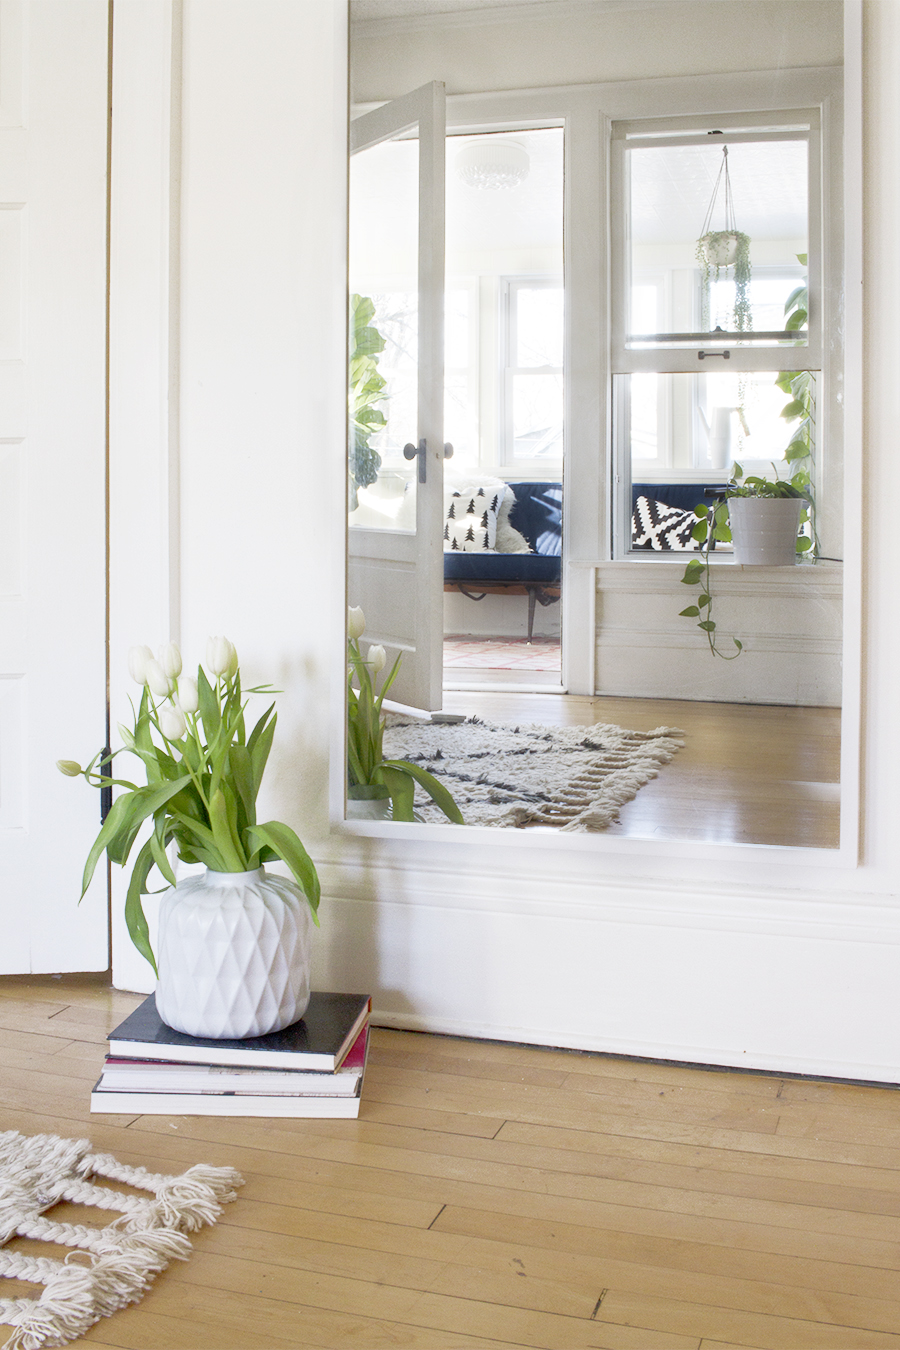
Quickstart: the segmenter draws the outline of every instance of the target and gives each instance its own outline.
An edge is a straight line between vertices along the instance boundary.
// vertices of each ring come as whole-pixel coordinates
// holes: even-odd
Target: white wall
[[[900,941],[895,777],[900,753],[895,673],[900,664],[891,524],[900,475],[894,444],[900,413],[900,336],[894,324],[900,281],[892,267],[900,178],[895,130],[900,116],[900,5],[865,3],[866,373],[863,841],[860,867],[831,866],[822,854],[764,849],[645,845],[622,841],[465,832],[396,826],[390,839],[326,829],[323,804],[329,718],[339,716],[343,668],[337,628],[345,597],[339,580],[342,376],[344,116],[339,8],[312,0],[187,0],[186,40],[182,403],[183,603],[186,646],[212,626],[232,633],[258,675],[284,686],[279,769],[270,791],[272,810],[295,822],[320,864],[326,892],[314,975],[319,987],[373,990],[379,1020],[397,1025],[692,1060],[900,1081],[896,978]],[[120,956],[116,983],[137,988],[133,966]],[[219,121],[227,131],[227,150],[216,149]],[[318,504],[331,491],[333,515]]]

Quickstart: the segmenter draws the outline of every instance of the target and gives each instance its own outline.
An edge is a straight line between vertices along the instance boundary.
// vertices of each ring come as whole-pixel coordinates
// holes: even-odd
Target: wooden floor
[[[194,1236],[191,1261],[165,1270],[141,1303],[97,1324],[83,1341],[133,1350],[275,1350],[279,1347],[435,1350],[524,1347],[540,1350],[727,1350],[865,1350],[900,1346],[900,1093],[887,1089],[724,1072],[382,1030],[375,1032],[359,1121],[282,1121],[88,1115],[88,1093],[102,1062],[105,1035],[140,999],[108,990],[97,977],[0,977],[1,1128],[87,1138],[125,1162],[173,1173],[199,1162],[238,1167],[247,1183],[217,1225]],[[96,1222],[98,1212],[63,1206],[68,1215]],[[43,1244],[15,1242],[44,1256]],[[6,1296],[24,1292],[9,1280]]]
[[[482,691],[446,691],[443,708],[500,722],[525,720],[553,725],[577,725],[604,722],[642,731],[668,725],[684,730],[685,748],[621,810],[619,823],[609,828],[608,834],[640,838],[832,848],[839,844],[840,709],[609,697],[588,697]]]

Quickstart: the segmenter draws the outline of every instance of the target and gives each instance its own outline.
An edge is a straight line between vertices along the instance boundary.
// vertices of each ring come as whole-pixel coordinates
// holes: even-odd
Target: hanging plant
[[[702,277],[701,298],[701,326],[706,330],[711,330],[710,300],[712,285],[732,268],[735,291],[733,310],[733,332],[747,332],[753,328],[749,296],[751,269],[749,250],[750,237],[737,229],[728,163],[728,145],[722,147],[722,161],[696,247],[696,256],[700,264]],[[720,190],[723,195],[724,229],[713,231],[712,226]]]
[[[707,232],[697,240],[696,254],[701,270],[701,327],[707,331],[711,326],[710,299],[712,286],[731,270],[735,288],[733,311],[734,332],[749,332],[753,328],[749,292],[751,278],[750,237],[743,232],[732,229]]]

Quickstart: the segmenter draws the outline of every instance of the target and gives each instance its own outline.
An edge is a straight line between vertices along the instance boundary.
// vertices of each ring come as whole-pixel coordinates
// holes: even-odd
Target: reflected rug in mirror
[[[98,1320],[140,1299],[156,1275],[173,1260],[186,1260],[192,1251],[187,1233],[216,1222],[223,1204],[234,1200],[242,1179],[234,1169],[198,1165],[177,1176],[150,1173],[147,1169],[120,1164],[112,1155],[94,1152],[88,1140],[0,1132],[0,1274],[13,1281],[44,1286],[40,1296],[0,1298],[0,1322],[14,1328],[3,1350],[33,1350],[65,1344],[83,1335]],[[55,1219],[46,1213],[63,1202],[111,1211],[119,1216],[104,1227]],[[33,1255],[10,1244],[19,1237],[72,1248],[64,1259]],[[110,1182],[125,1185],[127,1190],[116,1189]]]
[[[574,832],[602,831],[615,821],[620,807],[635,796],[683,746],[683,731],[662,726],[646,733],[608,725],[557,727],[542,725],[497,725],[473,717],[460,724],[433,724],[391,714],[387,720],[384,742],[385,757],[409,759],[438,777],[452,793],[467,825],[522,828],[541,826]],[[418,818],[429,823],[447,823],[443,813],[417,791],[415,809]]]

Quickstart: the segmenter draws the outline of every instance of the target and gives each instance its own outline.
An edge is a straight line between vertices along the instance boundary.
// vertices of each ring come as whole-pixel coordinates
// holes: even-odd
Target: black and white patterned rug
[[[548,826],[567,831],[601,831],[615,821],[620,807],[635,796],[684,745],[681,730],[664,727],[641,733],[610,725],[551,727],[543,725],[499,725],[472,718],[461,724],[431,724],[391,714],[384,738],[385,757],[409,759],[440,779],[452,793],[467,824],[500,827]],[[447,820],[422,792],[416,791],[416,815],[431,824]]]

